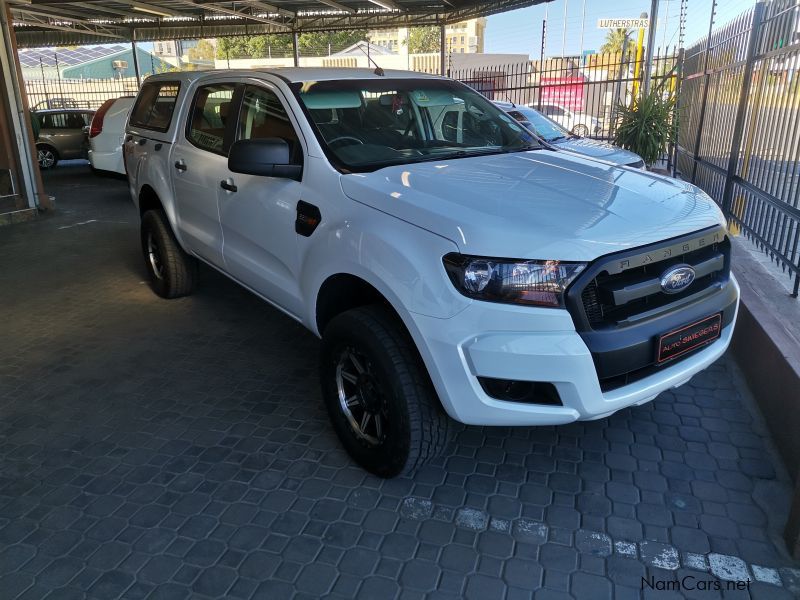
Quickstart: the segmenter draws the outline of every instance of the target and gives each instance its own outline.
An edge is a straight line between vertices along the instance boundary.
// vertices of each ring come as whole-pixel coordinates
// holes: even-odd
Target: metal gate
[[[677,165],[680,174],[706,191],[722,207],[733,233],[742,233],[763,250],[793,278],[793,296],[797,296],[800,285],[800,216],[798,183],[800,176],[800,26],[798,0],[774,0],[759,3],[724,27],[711,32],[708,37],[686,51],[683,82],[681,86]]]
[[[570,130],[598,139],[613,139],[620,104],[629,105],[643,79],[643,62],[641,54],[637,56],[632,44],[619,52],[540,60],[524,60],[508,64],[491,64],[469,69],[450,70],[449,75],[466,83],[491,99],[530,106],[549,116]],[[677,89],[679,57],[678,49],[658,50],[654,55],[651,82],[655,85],[661,85],[665,94]],[[581,126],[588,125],[588,131]]]

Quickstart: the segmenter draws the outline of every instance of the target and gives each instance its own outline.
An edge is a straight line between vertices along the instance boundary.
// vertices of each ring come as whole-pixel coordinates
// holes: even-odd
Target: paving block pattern
[[[464,428],[446,455],[409,477],[385,481],[365,474],[340,450],[321,403],[317,380],[317,340],[300,326],[209,269],[203,269],[197,294],[174,302],[157,299],[146,285],[137,232],[138,218],[120,181],[90,177],[87,167],[65,164],[47,175],[48,191],[58,197],[59,213],[0,230],[0,311],[0,595],[4,598],[504,598],[792,598],[800,594],[800,571],[775,541],[791,490],[770,449],[768,434],[751,409],[734,364],[726,357],[688,384],[643,405],[598,421],[542,428]],[[720,583],[720,591],[689,591],[674,586],[687,579]],[[724,588],[740,579],[751,580],[745,591]]]

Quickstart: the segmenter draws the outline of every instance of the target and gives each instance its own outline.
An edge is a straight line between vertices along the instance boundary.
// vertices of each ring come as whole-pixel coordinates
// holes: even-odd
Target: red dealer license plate
[[[658,364],[669,361],[716,340],[720,335],[722,314],[718,313],[686,326],[663,335],[659,338],[656,359]]]

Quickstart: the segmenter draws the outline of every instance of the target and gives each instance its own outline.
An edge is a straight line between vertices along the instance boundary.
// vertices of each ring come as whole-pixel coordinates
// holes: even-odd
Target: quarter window
[[[169,128],[174,110],[180,86],[180,82],[152,82],[143,85],[131,114],[130,123],[134,126],[161,132],[166,132]]]
[[[232,100],[236,85],[228,83],[204,85],[198,89],[193,102],[188,124],[187,137],[192,144],[202,149],[219,154],[227,155],[230,143],[226,138],[226,129],[231,111]]]

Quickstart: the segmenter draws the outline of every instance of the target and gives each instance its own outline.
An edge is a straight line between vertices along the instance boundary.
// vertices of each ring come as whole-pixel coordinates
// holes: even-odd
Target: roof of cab
[[[351,79],[381,79],[392,78],[415,79],[442,79],[437,75],[431,75],[412,71],[398,70],[385,70],[383,75],[377,75],[373,69],[367,68],[283,67],[270,69],[257,68],[244,70],[240,69],[224,69],[203,71],[164,73],[149,77],[147,81],[173,81],[192,82],[205,77],[230,75],[240,77],[256,77],[260,74],[270,74],[292,83],[297,82]]]

